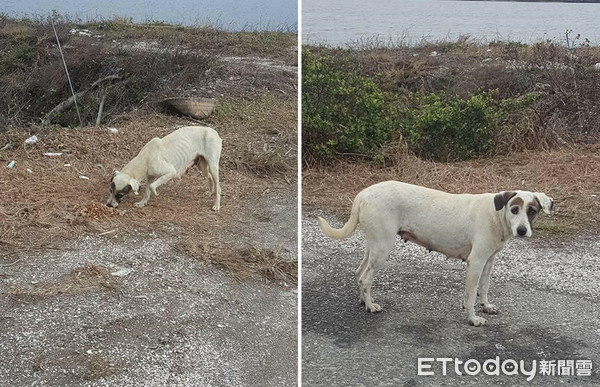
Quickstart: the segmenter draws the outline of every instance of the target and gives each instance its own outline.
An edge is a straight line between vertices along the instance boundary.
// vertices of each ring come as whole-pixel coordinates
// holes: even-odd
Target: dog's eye
[[[535,209],[530,207],[528,210],[528,215],[530,216],[534,216],[536,214],[536,210]]]
[[[517,214],[519,213],[519,207],[512,207],[511,209],[511,213],[516,215]]]

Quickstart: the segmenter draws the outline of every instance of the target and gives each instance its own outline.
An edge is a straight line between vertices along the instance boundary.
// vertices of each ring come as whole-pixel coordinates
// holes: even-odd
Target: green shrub
[[[536,100],[536,94],[531,93],[520,97],[501,100],[494,99],[492,93],[479,93],[463,99],[453,95],[447,96],[436,94],[421,95],[415,94],[410,96],[408,106],[402,110],[402,132],[410,149],[422,158],[445,161],[463,160],[490,154],[496,150],[496,143],[501,130],[505,127],[510,120],[513,113],[521,110]]]
[[[359,154],[371,158],[377,156],[377,151],[385,142],[390,140],[397,127],[398,110],[391,101],[391,96],[383,93],[373,80],[361,75],[361,71],[348,59],[343,59],[341,64],[332,56],[317,57],[305,49],[302,61],[302,84],[303,154],[305,158],[316,159],[325,161],[341,154]]]

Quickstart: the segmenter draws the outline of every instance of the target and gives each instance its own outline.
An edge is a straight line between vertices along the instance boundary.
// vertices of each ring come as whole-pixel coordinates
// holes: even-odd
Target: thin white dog
[[[349,221],[340,229],[332,229],[324,218],[319,217],[321,229],[329,237],[339,239],[349,236],[360,222],[366,241],[364,257],[356,271],[361,300],[369,312],[378,312],[382,310],[381,306],[373,302],[371,295],[371,286],[375,274],[382,267],[394,246],[396,234],[406,241],[411,241],[431,250],[467,261],[466,282],[463,306],[466,310],[469,322],[475,326],[485,325],[486,319],[475,315],[474,306],[478,287],[483,312],[494,315],[500,311],[488,301],[489,280],[495,255],[502,249],[511,236],[528,237],[532,235],[532,223],[540,211],[550,215],[554,205],[552,198],[543,193],[523,191],[504,191],[499,193],[469,194],[453,194],[395,181],[387,181],[370,186],[359,193],[354,200]]]
[[[138,155],[134,158],[120,171],[116,171],[111,178],[110,193],[106,206],[117,207],[125,195],[131,191],[138,195],[141,182],[147,179],[147,185],[143,199],[135,204],[138,208],[146,205],[152,193],[158,197],[157,188],[164,184],[174,177],[180,177],[196,164],[209,181],[209,195],[216,194],[213,210],[219,213],[221,190],[219,180],[219,163],[222,145],[221,139],[215,130],[209,127],[192,126],[181,128],[162,138],[153,138],[142,148]]]

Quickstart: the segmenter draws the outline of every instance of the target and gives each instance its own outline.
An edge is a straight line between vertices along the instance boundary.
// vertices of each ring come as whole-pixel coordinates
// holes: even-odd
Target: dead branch
[[[122,77],[118,75],[111,75],[101,78],[96,81],[89,87],[77,93],[61,103],[48,112],[42,121],[42,126],[47,127],[50,123],[52,118],[55,114],[59,114],[68,109],[74,104],[76,99],[79,99],[102,83],[109,81],[118,80],[122,79]]]

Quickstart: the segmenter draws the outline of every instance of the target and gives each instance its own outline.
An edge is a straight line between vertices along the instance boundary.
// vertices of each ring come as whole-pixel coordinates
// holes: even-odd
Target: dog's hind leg
[[[214,204],[212,208],[214,211],[219,212],[220,208],[220,202],[221,190],[219,180],[219,170],[218,159],[215,161],[211,160],[207,160],[208,164],[209,172],[212,177],[213,185],[216,196]]]
[[[205,193],[209,196],[213,196],[211,195],[214,194],[215,190],[213,179],[211,174],[210,174],[208,165],[207,161],[203,157],[199,157],[198,162],[197,164],[203,175],[208,179],[209,187],[208,191]]]
[[[367,240],[368,260],[366,266],[358,280],[359,288],[365,304],[365,309],[370,312],[379,312],[383,309],[381,306],[373,302],[374,301],[371,295],[371,287],[375,275],[383,266],[386,260],[393,248],[395,240],[395,236],[394,234],[389,238],[382,238],[380,237],[375,240]]]
[[[493,254],[487,261],[483,269],[479,284],[480,303],[482,307],[483,312],[489,314],[495,314],[499,313],[499,309],[494,305],[489,303],[488,299],[488,295],[489,283],[491,272],[495,256]]]
[[[365,305],[364,292],[360,284],[360,278],[363,276],[364,272],[368,265],[369,256],[369,252],[368,248],[365,247],[364,256],[362,260],[357,268],[355,272],[355,277],[357,281],[359,284],[359,293],[360,303]]]

